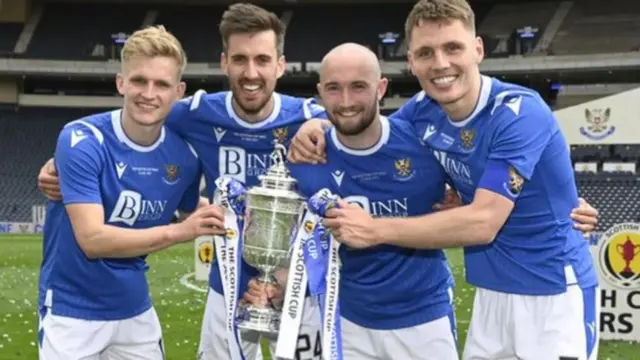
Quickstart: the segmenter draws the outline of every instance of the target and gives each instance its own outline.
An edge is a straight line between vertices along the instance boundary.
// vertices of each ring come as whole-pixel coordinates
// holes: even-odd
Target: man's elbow
[[[99,237],[99,231],[92,232],[88,232],[75,235],[78,244],[80,248],[87,258],[92,260],[104,257],[104,253],[103,248],[100,241],[98,241]]]
[[[475,223],[476,225],[474,233],[476,234],[476,241],[478,244],[485,245],[490,244],[494,241],[503,225],[505,221],[500,221],[499,215],[489,209],[481,209],[478,213]]]

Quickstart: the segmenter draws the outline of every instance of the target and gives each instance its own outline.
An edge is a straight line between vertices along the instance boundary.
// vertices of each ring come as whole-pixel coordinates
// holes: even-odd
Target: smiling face
[[[166,117],[174,103],[184,96],[185,84],[180,79],[181,67],[174,58],[162,56],[149,57],[143,56],[136,56],[127,60],[123,65],[123,72],[116,77],[116,84],[119,92],[124,98],[124,109],[134,123],[144,126],[152,126],[160,124]]]
[[[268,104],[273,94],[278,79],[283,75],[285,67],[284,57],[278,55],[276,34],[271,29],[254,33],[240,33],[229,35],[226,52],[222,55],[221,60],[222,69],[226,73],[236,105],[245,113],[249,115],[260,113]]]
[[[354,44],[347,44],[335,48],[327,55],[323,61],[320,74],[320,82],[317,87],[329,119],[339,133],[349,136],[357,135],[369,128],[379,113],[379,102],[385,94],[388,83],[387,79],[381,77],[377,58],[369,50]]]
[[[221,66],[228,78],[233,97],[234,108],[240,117],[248,121],[257,121],[265,119],[271,111],[273,102],[272,97],[278,80],[285,72],[285,60],[283,54],[285,26],[277,15],[255,5],[244,3],[238,3],[230,6],[223,14],[219,28],[223,43],[224,51],[221,55]]]
[[[421,21],[412,29],[408,57],[411,71],[417,77],[422,88],[428,95],[442,105],[447,105],[455,103],[470,95],[479,73],[479,65],[484,55],[482,41],[459,20],[433,20],[431,21]]]

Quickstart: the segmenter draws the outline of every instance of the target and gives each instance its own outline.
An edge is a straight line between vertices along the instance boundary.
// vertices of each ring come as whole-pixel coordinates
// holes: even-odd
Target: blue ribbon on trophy
[[[246,191],[243,185],[236,180],[226,177],[217,178],[215,182],[217,188],[214,197],[214,204],[219,205],[224,209],[224,224],[226,232],[225,237],[215,236],[216,253],[218,257],[218,264],[222,278],[226,312],[226,323],[227,341],[230,352],[231,360],[244,360],[236,320],[236,313],[238,301],[242,256],[242,233],[244,225],[245,202],[244,200]]]
[[[312,196],[307,202],[308,210],[319,217],[313,227],[313,237],[305,242],[304,253],[308,276],[309,290],[312,296],[317,296],[319,301],[322,323],[323,359],[328,360],[343,360],[341,332],[340,309],[338,300],[340,275],[339,252],[339,244],[321,223],[321,218],[325,216],[327,211],[333,207],[337,207],[339,197],[333,194],[327,189],[322,189]]]

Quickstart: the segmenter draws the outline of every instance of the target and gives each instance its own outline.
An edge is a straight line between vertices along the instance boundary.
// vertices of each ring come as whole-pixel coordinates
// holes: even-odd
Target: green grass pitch
[[[0,235],[0,359],[7,360],[37,359],[36,335],[37,331],[37,283],[41,254],[41,238],[36,236],[10,235]],[[205,297],[205,293],[196,291],[181,284],[180,279],[186,274],[193,272],[193,245],[189,243],[149,256],[150,270],[148,274],[153,300],[162,322],[168,360],[184,360],[195,359]],[[464,282],[461,251],[456,250],[447,252],[457,282],[455,302],[456,306],[460,343],[464,341],[472,304],[473,289]],[[631,360],[640,358],[640,344],[625,342],[601,342],[599,360]],[[205,283],[195,284],[205,289]]]

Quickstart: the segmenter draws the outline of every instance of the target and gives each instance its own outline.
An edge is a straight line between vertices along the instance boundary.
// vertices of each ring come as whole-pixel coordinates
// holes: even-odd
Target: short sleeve
[[[92,203],[101,204],[102,200],[100,188],[100,175],[103,167],[102,146],[102,136],[97,129],[84,126],[80,124],[70,124],[62,130],[58,138],[55,155],[55,164],[59,176],[60,188],[64,204],[81,203]]]
[[[492,121],[496,123],[489,151],[488,160],[479,187],[496,192],[515,200],[524,186],[526,181],[530,180],[536,166],[548,144],[553,134],[555,120],[550,109],[533,97],[529,96],[516,96],[507,100],[498,108]]]

